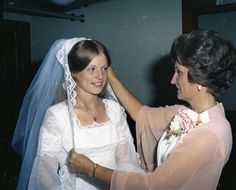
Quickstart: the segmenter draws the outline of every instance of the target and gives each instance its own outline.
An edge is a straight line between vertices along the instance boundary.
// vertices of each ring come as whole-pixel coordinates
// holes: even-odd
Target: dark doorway
[[[217,4],[217,1],[215,0],[190,0],[192,1],[186,0],[182,0],[182,27],[183,33],[186,33],[191,31],[194,29],[198,28],[198,16],[206,14],[212,14],[216,13],[232,11],[236,11],[236,3],[228,3],[231,1],[224,1],[227,3],[221,4]]]
[[[0,189],[6,189],[10,190],[12,189],[16,189],[16,185],[20,167],[21,160],[19,155],[16,154],[11,147],[11,143],[19,112],[20,107],[25,93],[29,83],[31,79],[31,66],[30,35],[30,23],[6,20],[2,20],[0,29],[1,33],[0,68],[0,82],[1,86],[0,91],[0,107],[1,105],[0,114],[1,118],[0,137]]]

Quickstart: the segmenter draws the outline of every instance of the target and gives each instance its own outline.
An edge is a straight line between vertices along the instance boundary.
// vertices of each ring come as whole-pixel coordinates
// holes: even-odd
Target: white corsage
[[[195,127],[200,125],[202,122],[199,118],[199,114],[196,112],[190,109],[180,109],[178,113],[174,118],[170,125],[169,130],[168,128],[166,137],[167,139],[174,135],[176,137],[188,132],[188,130]]]
[[[180,126],[180,119],[178,115],[176,115],[170,125],[169,130],[168,128],[166,138],[170,138],[172,135],[176,136],[180,136],[182,133],[182,128]]]

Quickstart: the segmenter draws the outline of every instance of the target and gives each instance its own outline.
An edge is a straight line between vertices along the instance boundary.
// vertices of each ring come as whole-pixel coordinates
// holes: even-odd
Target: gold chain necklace
[[[79,107],[81,106],[75,106],[75,108],[80,109],[85,112],[96,122],[97,121],[97,117],[89,112],[88,110],[89,110],[87,105],[86,107],[86,105],[83,101],[79,100],[83,105],[84,106]]]

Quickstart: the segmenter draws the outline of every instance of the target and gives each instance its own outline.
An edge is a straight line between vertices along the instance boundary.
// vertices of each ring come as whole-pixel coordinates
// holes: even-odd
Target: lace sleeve
[[[73,184],[73,178],[69,172],[66,163],[66,158],[68,153],[63,149],[62,143],[63,129],[63,124],[61,120],[56,117],[54,113],[49,110],[46,114],[41,128],[37,153],[33,166],[32,172],[30,178],[28,189],[70,189]]]

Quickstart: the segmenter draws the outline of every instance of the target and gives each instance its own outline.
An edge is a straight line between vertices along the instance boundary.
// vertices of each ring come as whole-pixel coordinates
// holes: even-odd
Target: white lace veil
[[[20,112],[15,131],[12,142],[12,146],[16,152],[22,156],[22,163],[17,189],[26,189],[29,179],[37,150],[39,133],[42,122],[47,109],[52,105],[61,101],[67,98],[72,132],[72,140],[74,145],[73,131],[74,127],[73,106],[75,102],[76,93],[74,89],[76,84],[71,75],[69,69],[67,57],[70,50],[74,44],[87,38],[73,38],[71,39],[65,39],[57,40],[52,46],[44,59],[29,88],[25,96]],[[107,88],[106,98],[117,100],[109,84],[108,83]]]

